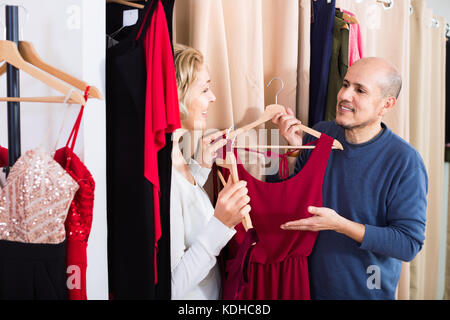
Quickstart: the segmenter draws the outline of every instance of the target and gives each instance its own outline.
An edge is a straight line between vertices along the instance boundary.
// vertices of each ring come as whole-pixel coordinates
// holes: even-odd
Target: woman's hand
[[[250,200],[246,186],[246,181],[240,181],[236,183],[231,183],[231,176],[230,176],[225,186],[219,194],[214,213],[214,216],[231,229],[241,222],[245,215],[250,212],[250,205],[248,204]]]
[[[300,128],[301,121],[295,117],[293,112],[290,108],[286,107],[286,114],[278,113],[272,120],[273,123],[277,125],[279,129],[281,134],[287,141],[289,145],[298,146],[302,145],[302,131]]]
[[[211,168],[214,161],[217,156],[217,151],[221,148],[227,144],[227,140],[222,138],[218,139],[220,137],[227,131],[225,130],[219,131],[212,134],[201,139],[201,144],[196,156],[196,160],[202,167]]]

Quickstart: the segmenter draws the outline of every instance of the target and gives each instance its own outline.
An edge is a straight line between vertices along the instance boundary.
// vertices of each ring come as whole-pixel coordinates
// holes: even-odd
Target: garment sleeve
[[[233,236],[236,231],[227,227],[216,218],[213,215],[203,230],[197,237],[190,247],[186,246],[185,239],[183,217],[183,208],[180,201],[171,201],[171,277],[172,299],[181,299],[201,281],[206,277],[215,264],[220,251]]]
[[[189,167],[191,172],[194,177],[194,178],[199,185],[203,187],[206,182],[211,171],[211,169],[209,168],[202,167],[197,161],[191,158],[189,161]]]
[[[424,165],[416,169],[408,171],[401,178],[390,200],[388,201],[387,214],[388,225],[384,227],[369,225],[365,225],[365,234],[362,242],[360,248],[399,259],[403,261],[411,261],[422,248],[425,238],[426,214],[428,183],[428,178]]]

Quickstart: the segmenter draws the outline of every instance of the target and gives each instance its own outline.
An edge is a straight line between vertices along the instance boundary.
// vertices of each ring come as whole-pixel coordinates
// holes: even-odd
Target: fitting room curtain
[[[283,80],[285,86],[278,96],[278,103],[289,107],[302,119],[307,119],[309,84],[309,52],[310,0],[225,0],[176,0],[174,12],[174,36],[175,42],[191,46],[201,51],[204,55],[209,69],[212,82],[212,89],[217,98],[208,111],[207,128],[225,129],[232,125],[239,127],[258,119],[267,105],[275,103],[275,94],[281,89],[281,82],[276,80],[267,88],[266,86],[272,78],[277,77]],[[238,137],[238,144],[266,144],[266,135],[250,133]],[[260,176],[261,161],[252,162],[247,159],[244,163],[249,171],[256,176]],[[260,127],[270,130],[273,126],[270,122]],[[259,158],[254,154],[250,154],[253,160]],[[272,137],[278,141],[278,135]],[[300,83],[298,87],[297,78]]]
[[[431,23],[433,16],[433,10],[426,8],[426,0],[411,0],[412,12],[410,19],[411,27],[411,63],[410,67],[411,73],[410,109],[411,113],[411,138],[410,142],[419,151],[423,158],[429,175],[429,186],[427,220],[426,239],[424,247],[417,257],[411,262],[410,275],[411,279],[410,286],[410,299],[439,299],[437,290],[439,271],[439,252],[441,244],[441,226],[443,187],[445,130],[445,22],[443,18],[433,17],[439,21],[439,27],[432,27]]]
[[[274,97],[281,84],[275,80],[269,88],[264,87],[274,77],[281,77],[286,84],[277,102],[293,109],[300,120],[307,124],[309,99],[309,45],[311,0],[215,0],[177,0],[175,5],[174,22],[174,38],[176,42],[192,46],[200,50],[205,56],[213,83],[212,88],[217,98],[208,115],[208,127],[222,129],[234,124],[237,128],[258,118],[266,105],[274,103]],[[360,23],[365,57],[374,56],[386,58],[398,67],[404,84],[396,106],[383,120],[392,130],[414,146],[424,159],[429,175],[429,185],[426,238],[424,248],[412,262],[403,264],[402,273],[398,289],[398,299],[437,299],[437,291],[439,252],[440,227],[442,211],[444,126],[444,92],[445,40],[444,21],[440,18],[440,28],[430,28],[432,12],[426,8],[426,0],[403,1],[397,0],[389,10],[375,0],[367,0],[357,3],[353,0],[336,0],[336,7],[347,10],[355,14]],[[260,171],[249,168],[256,177]],[[255,142],[255,137],[249,137],[247,143]],[[410,2],[414,12],[410,15]]]

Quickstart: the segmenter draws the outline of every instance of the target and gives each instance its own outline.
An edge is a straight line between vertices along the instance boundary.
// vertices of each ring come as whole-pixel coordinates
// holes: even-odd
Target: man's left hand
[[[283,230],[297,230],[312,231],[333,230],[337,231],[342,224],[344,219],[332,209],[324,207],[316,207],[310,206],[307,211],[314,216],[311,217],[288,222],[280,226]]]
[[[365,225],[351,221],[341,216],[332,209],[324,207],[315,207],[311,206],[307,209],[313,216],[311,217],[288,222],[287,222],[279,227],[284,230],[320,231],[327,230],[333,230],[339,233],[341,233],[360,243],[363,241],[365,233]]]

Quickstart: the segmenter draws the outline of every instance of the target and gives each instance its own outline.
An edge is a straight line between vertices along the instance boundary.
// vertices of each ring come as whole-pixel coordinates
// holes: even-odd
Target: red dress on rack
[[[249,246],[247,233],[241,223],[236,228],[237,232],[228,244],[228,254],[229,260],[225,262],[225,279],[223,283],[224,299],[310,299],[309,279],[307,258],[311,252],[317,236],[317,232],[305,231],[292,231],[282,230],[280,226],[289,221],[310,217],[311,215],[307,210],[308,206],[322,207],[322,185],[333,141],[332,138],[322,133],[306,165],[294,177],[281,182],[269,183],[258,180],[249,174],[242,165],[238,163],[238,169],[239,179],[247,181],[248,194],[251,199],[249,204],[252,208],[250,214],[258,240],[248,256],[242,255],[242,246]],[[229,286],[233,286],[232,291],[239,287],[239,291],[230,294]],[[240,266],[241,274],[236,274],[236,266]],[[235,281],[247,281],[238,286]],[[236,256],[241,253],[241,258]]]
[[[68,280],[68,294],[69,300],[87,300],[86,285],[87,254],[86,252],[92,223],[93,213],[95,182],[90,172],[77,155],[73,152],[77,136],[81,123],[84,107],[83,105],[65,147],[58,149],[55,153],[54,158],[79,185],[79,188],[70,206],[68,214],[65,222],[66,236],[66,260]],[[84,97],[87,98],[87,93]]]

